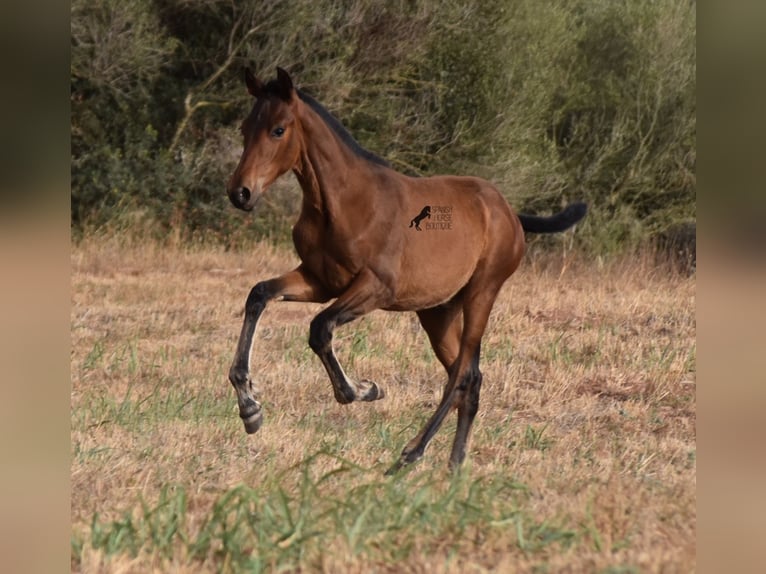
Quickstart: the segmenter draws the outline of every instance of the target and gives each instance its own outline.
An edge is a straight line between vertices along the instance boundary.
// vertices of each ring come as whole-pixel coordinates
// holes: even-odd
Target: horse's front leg
[[[248,434],[254,433],[260,428],[262,421],[261,405],[255,398],[255,391],[250,373],[250,361],[254,335],[258,321],[268,302],[275,299],[286,301],[317,302],[322,303],[330,299],[314,277],[300,266],[295,270],[279,277],[258,283],[251,290],[245,306],[245,316],[234,359],[229,372],[229,380],[236,390],[240,416]]]
[[[321,360],[330,378],[336,400],[343,405],[356,401],[371,401],[381,399],[385,396],[383,389],[373,382],[366,380],[354,381],[345,374],[333,350],[333,332],[336,327],[350,322],[388,303],[390,299],[390,292],[386,286],[382,284],[377,275],[368,270],[363,270],[354,280],[347,290],[332,304],[313,319],[310,326],[309,345]]]

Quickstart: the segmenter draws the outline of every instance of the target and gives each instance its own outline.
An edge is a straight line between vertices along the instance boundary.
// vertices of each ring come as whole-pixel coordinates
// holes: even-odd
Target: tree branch
[[[196,93],[203,93],[229,68],[234,61],[237,54],[248,39],[259,30],[260,26],[256,26],[251,28],[245,33],[236,46],[232,47],[233,39],[237,29],[242,21],[243,15],[234,25],[230,34],[227,58],[216,70],[213,74],[209,77],[197,89],[189,90],[184,100],[184,106],[185,114],[179,124],[171,141],[168,151],[172,154],[176,149],[182,135],[186,129],[195,112],[201,108],[216,105],[222,105],[221,103],[205,100],[193,102]]]

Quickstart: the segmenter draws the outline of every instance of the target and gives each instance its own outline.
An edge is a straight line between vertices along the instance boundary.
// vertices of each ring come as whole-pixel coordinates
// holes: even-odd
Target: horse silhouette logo
[[[416,217],[412,219],[409,226],[410,228],[414,226],[417,231],[421,231],[419,224],[423,219],[431,217],[431,206],[426,205]]]

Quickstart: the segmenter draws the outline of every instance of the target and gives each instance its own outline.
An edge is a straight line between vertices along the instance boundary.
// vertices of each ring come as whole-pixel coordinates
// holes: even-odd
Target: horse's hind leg
[[[250,371],[250,360],[254,334],[260,317],[268,302],[280,297],[284,300],[312,302],[323,302],[328,299],[323,290],[309,273],[300,267],[280,277],[258,283],[251,289],[245,307],[245,316],[236,351],[229,373],[229,379],[236,391],[240,414],[247,433],[252,434],[258,430],[262,422],[261,404],[254,398],[254,391]]]
[[[455,392],[452,372],[459,355],[462,329],[462,317],[461,300],[454,299],[448,303],[439,307],[422,310],[417,312],[418,317],[429,338],[432,347],[437,357],[444,367],[448,375],[448,380],[437,412],[419,434],[410,441],[404,448],[398,461],[385,474],[392,474],[402,467],[415,461],[422,457],[428,444],[440,425],[442,421],[434,422],[436,417],[445,417],[454,401]]]
[[[458,422],[449,462],[450,469],[454,470],[458,468],[464,460],[466,447],[473,422],[479,407],[479,398],[482,381],[482,374],[479,368],[479,361],[480,351],[477,347],[474,355],[474,359],[468,376],[465,380],[465,388],[454,397],[458,412]]]
[[[460,298],[456,298],[451,301],[438,307],[426,309],[417,312],[421,325],[426,332],[437,359],[441,362],[448,374],[459,353],[462,328],[462,310]]]
[[[334,329],[386,304],[387,291],[374,274],[370,272],[361,272],[349,288],[332,304],[320,313],[312,320],[310,328],[309,345],[321,360],[330,378],[336,400],[343,405],[356,401],[370,401],[381,399],[386,395],[376,383],[366,380],[355,382],[348,378],[338,361],[332,346],[332,338]]]
[[[486,287],[468,292],[463,296],[463,312],[464,316],[463,329],[460,339],[460,349],[457,358],[448,370],[449,378],[440,403],[435,412],[418,435],[411,440],[403,450],[399,460],[386,473],[390,474],[420,458],[452,407],[458,406],[458,426],[450,460],[450,467],[454,469],[462,462],[468,437],[478,406],[478,397],[481,381],[481,374],[478,367],[478,359],[480,351],[480,342],[487,324],[488,318],[499,288]]]

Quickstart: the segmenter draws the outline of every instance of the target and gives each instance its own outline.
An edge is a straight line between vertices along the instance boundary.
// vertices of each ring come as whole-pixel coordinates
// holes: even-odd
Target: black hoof
[[[400,456],[399,460],[385,472],[386,477],[396,474],[401,470],[422,458],[423,453],[416,450],[409,451],[405,450]]]
[[[391,476],[396,474],[406,465],[401,461],[402,460],[398,461],[388,469],[386,471],[384,474],[386,476]]]
[[[243,419],[245,430],[247,434],[253,434],[257,432],[261,427],[263,418],[261,413],[259,413],[246,420]]]
[[[240,408],[240,417],[243,421],[245,431],[249,434],[253,434],[257,432],[261,426],[263,419],[261,408],[257,402],[253,402],[244,408]]]

